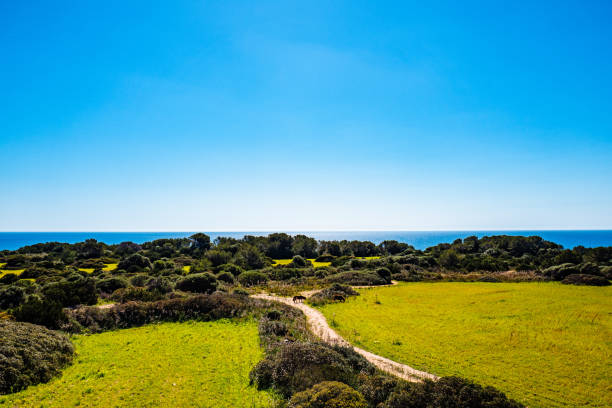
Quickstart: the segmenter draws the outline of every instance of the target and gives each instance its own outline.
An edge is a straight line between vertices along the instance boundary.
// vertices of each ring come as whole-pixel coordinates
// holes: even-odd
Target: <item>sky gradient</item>
[[[545,2],[364,2],[360,1],[250,2],[192,1],[170,2],[55,2],[0,2],[0,231],[321,230],[528,229],[612,228],[612,7],[605,1]]]

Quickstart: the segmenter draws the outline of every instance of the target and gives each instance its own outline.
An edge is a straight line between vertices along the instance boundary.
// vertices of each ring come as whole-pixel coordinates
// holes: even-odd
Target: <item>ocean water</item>
[[[395,240],[407,243],[418,249],[423,249],[440,243],[451,242],[458,238],[463,238],[473,235],[479,237],[495,235],[518,235],[529,236],[536,235],[569,248],[581,245],[587,247],[612,246],[612,230],[562,230],[504,231],[497,231],[310,231],[298,232],[294,231],[286,232],[292,235],[303,234],[313,237],[319,240],[367,240],[377,244],[385,240]],[[52,241],[72,243],[80,242],[90,238],[109,244],[115,244],[126,241],[138,243],[164,238],[181,238],[190,236],[195,232],[0,232],[0,250],[14,250],[23,246]],[[271,232],[252,232],[206,232],[213,239],[219,236],[241,238],[245,235],[267,235]]]

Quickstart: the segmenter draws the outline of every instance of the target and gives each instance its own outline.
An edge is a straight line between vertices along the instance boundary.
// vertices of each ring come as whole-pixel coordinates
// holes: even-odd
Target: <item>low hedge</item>
[[[81,332],[85,331],[94,332],[139,326],[150,323],[170,321],[201,320],[207,321],[223,318],[242,317],[255,307],[256,301],[243,296],[217,292],[210,295],[198,295],[186,298],[180,298],[148,302],[129,302],[115,305],[109,308],[89,307],[84,307],[66,311],[68,322],[62,326],[63,330],[70,332]]]
[[[562,284],[568,284],[590,286],[607,286],[611,285],[610,281],[607,278],[600,276],[585,274],[573,274],[566,277],[562,280]]]
[[[0,372],[0,395],[18,391],[32,385],[48,381],[57,374],[66,366],[72,362],[74,349],[67,336],[34,324],[15,322],[7,320],[0,320]]]

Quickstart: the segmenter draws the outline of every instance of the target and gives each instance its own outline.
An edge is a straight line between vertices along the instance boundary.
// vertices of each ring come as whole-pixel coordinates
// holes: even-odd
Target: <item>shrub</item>
[[[61,303],[36,295],[30,295],[23,304],[14,310],[13,314],[16,320],[23,322],[27,322],[45,326],[54,329],[59,327],[66,319]]]
[[[269,318],[262,318],[259,323],[259,332],[260,336],[267,336],[271,335],[278,336],[285,336],[288,332],[288,328],[286,324],[280,321],[268,319]]]
[[[97,303],[97,292],[94,278],[88,277],[84,277],[78,274],[73,274],[58,282],[53,282],[48,284],[43,287],[42,292],[47,299],[58,303],[65,307],[74,306],[82,304],[89,305]]]
[[[36,279],[40,277],[49,273],[54,274],[58,273],[56,272],[58,271],[52,271],[48,272],[48,270],[41,268],[35,267],[31,267],[26,269],[20,274],[19,278],[22,279]]]
[[[0,284],[11,284],[15,282],[19,279],[19,276],[16,274],[12,273],[8,273],[6,274],[0,278]]]
[[[214,292],[218,284],[217,280],[213,274],[207,272],[205,273],[191,274],[180,280],[176,284],[176,288],[180,290],[191,292],[200,293],[210,293]]]
[[[597,275],[601,277],[602,273],[599,267],[595,264],[591,262],[590,262],[579,264],[580,274],[593,275]]]
[[[111,278],[101,280],[97,282],[96,286],[100,293],[108,293],[106,294],[112,293],[118,289],[122,288],[126,288],[128,286],[128,282],[124,278],[116,277],[109,277]]]
[[[378,268],[376,271],[377,274],[386,281],[390,281],[391,279],[391,270],[390,272],[389,268],[383,267],[382,268]]]
[[[228,272],[232,274],[235,278],[244,272],[244,269],[234,264],[229,264],[222,265],[218,268],[222,271]]]
[[[31,385],[49,381],[52,377],[58,374],[62,368],[71,363],[74,351],[73,346],[65,335],[47,329],[43,327],[27,323],[14,322],[7,320],[0,320],[0,372],[0,394],[4,394],[19,391]]]
[[[251,286],[259,284],[264,283],[268,280],[268,276],[262,272],[256,271],[248,271],[243,273],[238,276],[238,280],[242,285],[247,286]]]
[[[600,268],[601,274],[605,277],[610,280],[612,280],[612,266],[603,266],[601,267]]]
[[[319,256],[314,260],[317,262],[331,262],[336,258],[332,255],[326,254],[324,254]]]
[[[153,290],[149,290],[143,287],[128,287],[124,288],[120,288],[113,292],[110,298],[117,302],[124,303],[130,301],[142,301],[146,302],[159,300],[163,298],[163,294],[158,291]]]
[[[14,308],[20,305],[25,299],[26,294],[24,289],[18,286],[8,286],[0,289],[0,310],[5,309]]]
[[[253,306],[253,301],[246,297],[226,294],[217,292],[210,295],[198,295],[186,298],[177,298],[152,302],[129,302],[104,309],[96,307],[85,307],[67,310],[68,322],[62,326],[63,330],[70,332],[80,332],[86,329],[91,332],[133,327],[156,322],[175,321],[183,321],[193,319],[205,321],[214,320],[222,318],[231,318],[244,316]]]
[[[373,272],[369,272],[347,271],[348,272],[343,272],[329,276],[325,280],[331,283],[342,283],[350,285],[364,285],[362,286],[381,285],[388,284],[389,282],[381,277],[377,274]]]
[[[224,271],[217,274],[217,279],[226,283],[233,284],[235,281],[235,279],[233,275],[229,272]]]
[[[306,259],[299,255],[297,255],[293,257],[291,262],[292,266],[299,268],[302,268],[310,265],[310,262],[306,260]]]
[[[486,275],[476,279],[480,282],[499,283],[502,281],[498,278],[494,276],[490,275]]]
[[[268,311],[265,316],[267,318],[270,320],[280,320],[281,316],[281,312],[273,309],[273,310]]]
[[[235,288],[232,293],[239,296],[244,296],[248,297],[249,296],[249,292],[241,288]]]
[[[601,276],[592,275],[584,274],[573,274],[566,277],[562,280],[562,284],[584,285],[593,286],[607,286],[611,285],[609,280]]]
[[[149,291],[156,291],[162,294],[165,294],[172,291],[173,287],[172,281],[166,277],[156,277],[151,279],[147,282],[146,286]]]
[[[146,268],[151,268],[151,263],[149,259],[139,253],[135,253],[130,255],[126,258],[121,260],[118,264],[117,269],[121,269],[125,270],[129,272],[139,272]]]
[[[134,286],[141,287],[145,286],[147,282],[150,278],[150,276],[146,274],[137,274],[130,278],[130,283]]]
[[[560,265],[556,265],[545,269],[542,272],[543,275],[551,278],[551,279],[559,281],[564,279],[566,276],[574,274],[579,274],[580,270],[578,266],[570,263],[565,263]]]
[[[309,299],[310,302],[316,305],[319,305],[327,303],[333,300],[335,296],[339,295],[344,297],[353,296],[357,296],[360,294],[349,286],[340,284],[338,283],[334,283],[329,287],[322,290],[312,295]]]
[[[302,270],[294,268],[288,267],[276,267],[271,270],[271,277],[275,280],[288,280],[294,278],[298,278],[302,276]]]
[[[390,394],[394,391],[398,384],[398,380],[389,376],[377,375],[372,376],[360,376],[360,384],[358,388],[361,393],[372,406],[378,406],[387,400]]]
[[[256,384],[259,389],[274,388],[287,398],[297,392],[303,391],[318,383],[325,381],[339,381],[349,384],[355,384],[359,372],[362,367],[373,370],[372,366],[362,357],[350,348],[334,347],[321,343],[307,343],[297,342],[282,344],[276,353],[269,355],[254,367],[250,374],[251,382]]]
[[[385,408],[428,407],[478,408],[519,408],[524,406],[516,401],[509,399],[501,392],[492,387],[483,387],[470,381],[457,377],[444,377],[435,382],[426,379],[423,383],[404,384],[391,394],[389,398],[383,406]]]
[[[289,402],[288,407],[293,408],[367,408],[367,404],[362,395],[357,391],[345,384],[335,381],[326,381],[315,385],[309,389],[295,394]]]

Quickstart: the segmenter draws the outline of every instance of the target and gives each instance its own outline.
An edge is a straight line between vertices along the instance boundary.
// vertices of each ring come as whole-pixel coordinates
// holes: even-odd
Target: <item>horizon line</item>
[[[0,233],[195,233],[199,232],[220,233],[235,233],[242,232],[247,233],[251,232],[256,233],[260,232],[273,233],[275,232],[286,233],[348,232],[493,232],[500,231],[498,232],[549,231],[611,231],[612,227],[591,228],[587,227],[543,228],[529,227],[531,228],[495,228],[485,229],[481,228],[469,229],[319,229],[314,229],[310,230],[304,229],[297,229],[293,230],[285,229],[228,229],[206,230],[202,229],[196,230],[100,230],[0,230]]]

